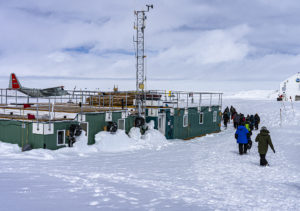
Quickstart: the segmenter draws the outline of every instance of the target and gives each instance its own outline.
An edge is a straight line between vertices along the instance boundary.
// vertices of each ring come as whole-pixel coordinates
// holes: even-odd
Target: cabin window
[[[203,124],[204,120],[204,114],[205,113],[201,112],[199,114],[199,124]]]
[[[213,114],[213,122],[216,122],[217,120],[217,111],[214,111]]]
[[[65,143],[65,130],[58,130],[57,133],[57,145],[64,145]]]
[[[125,130],[125,119],[119,119],[118,122],[118,129],[123,130]]]
[[[188,125],[188,115],[184,115],[183,118],[183,127],[187,127]]]

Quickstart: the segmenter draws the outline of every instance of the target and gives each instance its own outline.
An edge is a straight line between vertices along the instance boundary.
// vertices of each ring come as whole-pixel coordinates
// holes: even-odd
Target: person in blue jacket
[[[246,155],[247,151],[247,146],[250,135],[249,131],[248,130],[244,125],[245,124],[241,124],[237,129],[235,135],[236,140],[237,138],[237,142],[239,145],[239,153],[241,156],[244,152]]]

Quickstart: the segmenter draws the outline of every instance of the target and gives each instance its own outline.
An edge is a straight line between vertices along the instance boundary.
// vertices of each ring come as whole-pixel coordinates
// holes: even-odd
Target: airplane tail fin
[[[9,83],[9,89],[20,89],[22,87],[20,83],[19,82],[19,81],[14,73],[11,73]]]

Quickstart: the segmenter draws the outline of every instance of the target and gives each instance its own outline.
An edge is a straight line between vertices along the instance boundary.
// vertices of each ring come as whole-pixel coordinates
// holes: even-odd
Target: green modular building
[[[153,120],[155,124],[155,129],[158,129],[161,133],[165,135],[167,139],[189,139],[201,136],[212,133],[220,132],[221,117],[220,108],[219,106],[214,106],[210,107],[201,107],[179,108],[168,108],[158,109],[155,115],[151,115],[151,112],[155,113],[149,109],[147,111],[146,121],[149,122]]]
[[[95,135],[101,131],[106,131],[110,124],[116,123],[118,129],[124,130],[127,134],[133,126],[134,128],[137,115],[136,107],[133,100],[133,105],[127,105],[127,93],[118,95],[110,96],[106,98],[97,94],[94,98],[98,97],[100,104],[97,106],[85,103],[83,107],[79,101],[85,101],[81,92],[75,99],[75,103],[69,103],[71,95],[67,97],[68,102],[64,102],[62,97],[58,98],[61,102],[57,103],[58,99],[48,98],[49,102],[38,102],[29,104],[31,99],[26,96],[27,104],[19,104],[20,100],[16,98],[17,94],[8,95],[6,90],[5,98],[1,94],[0,105],[0,141],[14,144],[18,144],[22,148],[27,145],[34,149],[41,148],[55,150],[63,147],[72,146],[72,142],[76,139],[74,130],[80,126],[87,137],[88,145],[95,144]],[[190,93],[176,92],[167,94],[153,91],[145,97],[142,116],[146,123],[154,120],[154,127],[158,130],[168,139],[189,139],[220,131],[221,119],[222,93]],[[2,103],[8,101],[9,97],[14,98],[15,104]],[[213,95],[217,96],[217,101],[213,102]],[[117,98],[119,106],[113,105]],[[146,130],[145,126],[141,127],[142,132]],[[205,94],[207,96],[205,105]],[[91,97],[90,93],[86,96]]]
[[[77,115],[75,119],[73,120],[49,121],[41,122],[25,120],[9,119],[0,119],[0,140],[8,143],[17,144],[22,147],[28,144],[34,149],[39,148],[51,149],[53,150],[68,146],[69,142],[70,132],[72,125],[80,125],[82,129],[86,134],[88,140],[88,144],[90,145],[95,143],[95,136],[98,132],[106,130],[108,122],[117,122],[120,129],[124,129],[127,133],[133,125],[134,121],[134,116],[126,116],[126,111],[119,111],[115,112],[97,112],[81,114]]]
[[[90,145],[95,143],[95,136],[98,132],[106,130],[106,128],[109,122],[116,122],[118,126],[118,129],[124,129],[127,134],[134,125],[135,116],[131,115],[128,115],[126,111],[116,111],[114,112],[96,112],[81,114],[77,115],[76,120],[67,120],[47,122],[28,121],[11,119],[0,119],[0,140],[8,143],[17,144],[21,147],[28,144],[33,148],[59,149],[59,148],[68,146],[69,142],[69,136],[71,125],[80,125],[82,129],[86,132],[89,146]],[[146,109],[146,122],[154,121],[155,129],[157,129],[169,139],[189,139],[211,133],[219,132],[221,120],[220,107],[216,106],[210,107],[193,107],[185,109],[183,108],[156,108],[153,113],[153,109]]]
[[[68,144],[68,138],[66,133],[69,129],[72,124],[79,124],[75,121],[67,121],[45,122],[40,122],[26,121],[7,119],[0,119],[0,140],[8,143],[17,144],[22,147],[28,144],[34,149],[39,148],[56,149],[64,147]]]

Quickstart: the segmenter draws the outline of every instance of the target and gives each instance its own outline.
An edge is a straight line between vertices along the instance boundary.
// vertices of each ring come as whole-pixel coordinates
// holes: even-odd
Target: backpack
[[[247,149],[251,149],[252,145],[252,140],[248,140]]]

